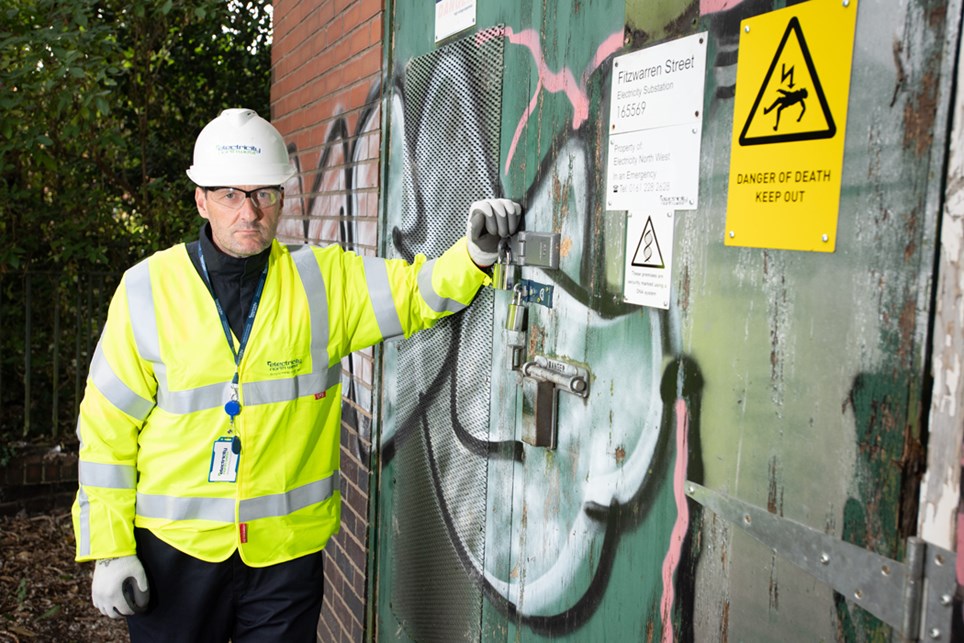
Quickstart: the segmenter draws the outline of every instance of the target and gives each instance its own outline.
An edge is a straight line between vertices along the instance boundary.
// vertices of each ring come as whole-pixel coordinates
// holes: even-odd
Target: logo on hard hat
[[[216,148],[219,153],[226,154],[239,154],[258,155],[262,153],[261,147],[241,144],[236,144],[234,145],[217,145]]]

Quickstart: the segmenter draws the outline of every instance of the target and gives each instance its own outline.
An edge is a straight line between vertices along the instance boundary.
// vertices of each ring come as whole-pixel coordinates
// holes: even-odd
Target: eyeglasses
[[[278,187],[260,187],[249,191],[234,187],[205,187],[205,192],[216,203],[232,210],[237,210],[242,207],[246,199],[250,198],[254,206],[260,210],[268,210],[278,205],[284,188]]]

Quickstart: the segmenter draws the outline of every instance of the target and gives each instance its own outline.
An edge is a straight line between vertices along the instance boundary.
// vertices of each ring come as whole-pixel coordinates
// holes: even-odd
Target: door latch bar
[[[532,401],[534,420],[534,427],[524,422],[522,440],[534,446],[555,449],[557,441],[558,407],[558,392],[563,391],[584,399],[589,396],[589,369],[556,359],[535,355],[533,360],[523,364],[520,370],[523,377],[523,391]]]
[[[533,360],[524,364],[521,369],[524,377],[553,384],[555,388],[585,398],[589,395],[589,375],[587,369],[558,360],[536,355]]]

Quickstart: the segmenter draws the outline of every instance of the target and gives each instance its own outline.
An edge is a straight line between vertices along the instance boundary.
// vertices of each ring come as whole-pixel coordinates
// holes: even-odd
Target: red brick
[[[288,142],[296,145],[300,172],[297,192],[289,191],[289,200],[304,195],[303,208],[319,204],[316,198],[329,199],[335,204],[346,196],[338,181],[327,181],[352,171],[358,224],[367,228],[362,239],[374,239],[377,232],[380,138],[379,96],[372,96],[372,90],[380,85],[382,69],[383,4],[381,0],[281,0],[275,4],[275,37],[273,52],[271,104],[275,123]],[[318,632],[323,641],[357,641],[363,638],[367,566],[369,465],[355,454],[358,432],[346,428],[342,445],[342,474],[345,481],[341,532],[331,539],[326,549],[326,596]],[[371,355],[358,355],[361,373],[370,375],[374,367]],[[336,124],[347,126],[347,131],[333,142],[329,141]],[[357,385],[371,390],[370,382],[356,373]],[[340,157],[343,142],[351,148],[352,158]],[[374,120],[363,123],[359,119],[372,108]],[[358,414],[371,420],[371,411],[354,406]],[[293,209],[293,213],[310,214],[307,210]],[[366,251],[375,251],[369,240]],[[320,167],[327,149],[327,163]]]

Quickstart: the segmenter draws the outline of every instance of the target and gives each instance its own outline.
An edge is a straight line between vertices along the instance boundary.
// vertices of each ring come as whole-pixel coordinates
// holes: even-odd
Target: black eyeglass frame
[[[246,190],[233,186],[203,186],[202,188],[206,194],[211,191],[224,190],[232,190],[244,194],[245,198],[239,203],[236,209],[240,209],[246,200],[250,199],[253,205],[261,210],[267,207],[273,207],[278,204],[276,202],[267,206],[263,206],[259,205],[257,200],[252,195],[263,190],[277,190],[280,198],[284,193],[284,185],[269,185],[267,186],[260,186],[251,190]],[[228,207],[232,207],[219,201],[218,204]]]

